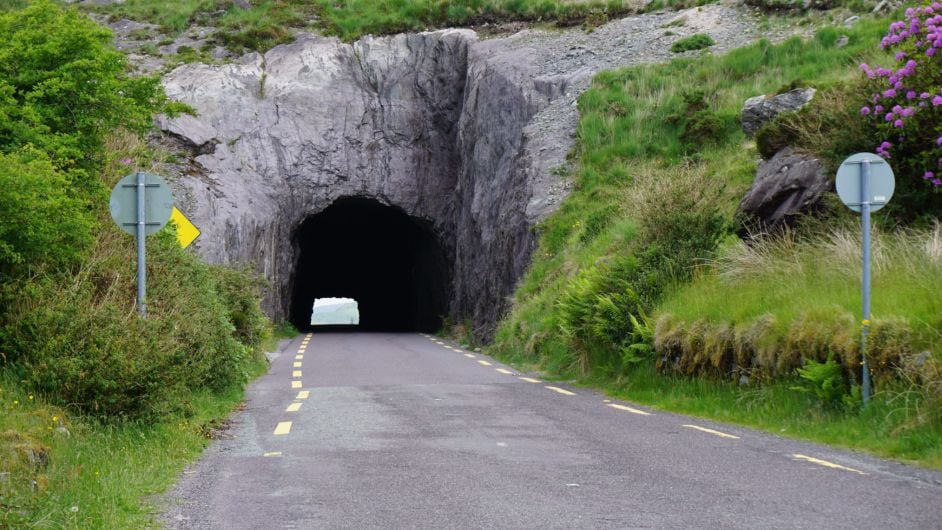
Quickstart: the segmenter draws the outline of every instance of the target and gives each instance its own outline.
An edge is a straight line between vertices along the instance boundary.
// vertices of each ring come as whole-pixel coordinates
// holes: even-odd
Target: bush
[[[878,154],[891,160],[898,175],[898,190],[919,212],[937,217],[942,215],[942,130],[939,126],[942,121],[942,4],[934,3],[923,7],[906,9],[906,20],[893,22],[881,43],[882,48],[896,51],[895,58],[899,68],[872,68],[865,63],[860,65],[871,83],[872,95],[860,111],[882,135],[882,142],[874,148]]]
[[[699,33],[675,41],[671,46],[670,50],[675,53],[680,53],[693,50],[703,49],[716,44],[714,40],[709,34]]]
[[[123,55],[111,46],[112,33],[75,9],[61,7],[50,0],[37,0],[24,9],[0,14],[0,117],[0,150],[9,151],[30,144],[48,153],[58,168],[91,170],[100,160],[105,134],[119,125],[142,132],[152,126],[152,112],[166,103],[157,77],[126,77],[127,63]],[[88,178],[87,185],[97,185],[97,179]]]
[[[4,359],[30,388],[42,393],[51,402],[93,414],[112,417],[158,415],[185,405],[187,392],[204,387],[218,391],[246,381],[249,364],[258,361],[263,318],[256,304],[248,300],[256,290],[235,293],[232,289],[257,284],[235,270],[221,273],[182,250],[169,230],[149,239],[148,318],[138,318],[135,308],[135,263],[125,257],[133,254],[133,239],[110,227],[101,235],[92,255],[77,274],[51,273],[7,285],[2,294],[6,311],[0,333]],[[233,326],[233,317],[241,327]]]
[[[91,233],[92,219],[85,202],[71,195],[69,179],[56,169],[44,154],[32,148],[26,148],[11,154],[0,153],[0,225],[0,281],[30,270],[73,266],[80,260],[92,240]]]

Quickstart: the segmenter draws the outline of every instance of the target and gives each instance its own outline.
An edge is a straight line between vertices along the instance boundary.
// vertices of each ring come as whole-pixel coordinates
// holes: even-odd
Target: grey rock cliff
[[[187,196],[182,208],[204,233],[196,243],[202,256],[212,262],[253,264],[274,285],[264,304],[274,318],[288,315],[298,250],[292,238],[301,223],[340,198],[354,197],[372,199],[397,208],[431,226],[449,261],[451,284],[449,316],[454,322],[472,320],[476,337],[487,340],[529,262],[536,240],[534,226],[555,210],[571,189],[571,181],[558,175],[574,142],[578,118],[576,99],[598,70],[669,58],[670,40],[659,27],[676,13],[627,18],[607,24],[589,35],[581,31],[554,33],[524,31],[506,38],[482,40],[471,30],[449,30],[360,40],[352,44],[313,35],[301,35],[296,42],[242,58],[240,64],[181,66],[163,80],[169,96],[194,106],[199,116],[160,120],[162,130],[192,155],[190,169],[179,176],[178,197]],[[710,31],[721,50],[743,44],[752,36],[752,25],[736,9],[715,5],[692,11],[685,32]]]

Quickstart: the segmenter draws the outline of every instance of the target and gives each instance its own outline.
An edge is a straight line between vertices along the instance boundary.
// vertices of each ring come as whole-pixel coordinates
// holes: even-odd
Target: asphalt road
[[[302,336],[281,346],[268,374],[251,385],[245,409],[235,414],[231,427],[185,475],[166,501],[165,523],[172,528],[243,529],[316,528],[942,528],[942,474],[813,444],[797,442],[746,429],[655,411],[625,402],[611,402],[594,391],[530,379],[488,358],[418,334],[329,333]]]

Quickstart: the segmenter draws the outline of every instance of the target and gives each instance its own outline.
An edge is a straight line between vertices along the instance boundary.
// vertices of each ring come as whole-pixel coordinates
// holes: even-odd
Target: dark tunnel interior
[[[296,231],[294,242],[300,252],[294,276],[289,319],[299,330],[309,330],[312,306],[316,298],[335,297],[352,297],[359,303],[360,319],[358,330],[383,331],[412,331],[433,332],[438,330],[447,311],[450,276],[447,258],[429,223],[409,216],[401,210],[369,199],[349,198],[336,201],[323,211],[307,218]]]

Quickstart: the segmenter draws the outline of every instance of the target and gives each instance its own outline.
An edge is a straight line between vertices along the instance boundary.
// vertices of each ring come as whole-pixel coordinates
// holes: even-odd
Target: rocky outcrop
[[[739,210],[747,219],[747,227],[755,231],[767,231],[783,226],[795,215],[809,211],[817,205],[823,194],[831,189],[831,181],[821,161],[809,154],[798,152],[790,148],[786,148],[776,154],[771,159],[760,164],[753,186],[741,202]]]
[[[741,123],[744,131],[752,137],[760,128],[779,114],[787,112],[794,112],[799,110],[811,101],[816,91],[812,88],[802,88],[793,90],[773,96],[760,95],[746,100],[741,113]]]
[[[751,23],[737,10],[715,4],[690,13],[680,35],[667,35],[659,26],[677,14],[657,14],[614,21],[589,34],[579,31],[552,33],[524,31],[505,38],[481,40],[470,30],[451,30],[363,39],[352,44],[313,35],[301,35],[296,42],[242,58],[238,64],[182,66],[164,78],[167,94],[194,107],[199,115],[160,121],[167,136],[193,154],[190,168],[181,172],[177,185],[183,208],[204,233],[197,242],[199,253],[212,262],[254,264],[274,285],[264,305],[275,318],[287,316],[298,249],[291,239],[302,222],[341,198],[372,199],[399,209],[432,228],[451,267],[450,317],[454,322],[472,320],[477,338],[487,339],[527,265],[536,242],[534,227],[560,205],[572,183],[559,175],[573,144],[578,121],[576,98],[598,70],[669,58],[670,42],[688,32],[711,32],[719,50],[743,44],[752,37]]]

